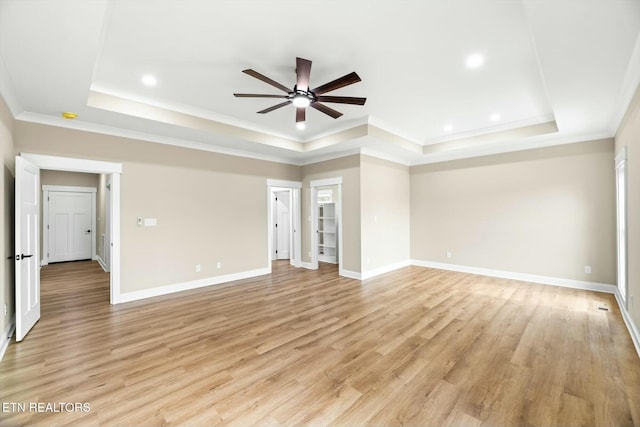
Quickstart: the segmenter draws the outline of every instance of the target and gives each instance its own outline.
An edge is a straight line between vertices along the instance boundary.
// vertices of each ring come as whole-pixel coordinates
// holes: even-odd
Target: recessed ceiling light
[[[443,129],[445,132],[449,132],[453,130],[453,126],[449,124],[443,127]]]
[[[306,123],[304,122],[297,122],[296,124],[296,128],[299,130],[304,130],[306,127]]]
[[[157,81],[156,77],[150,74],[147,74],[143,76],[141,80],[144,85],[149,86],[155,86],[157,85]]]
[[[63,112],[62,115],[63,118],[68,119],[74,119],[77,117],[77,113],[69,112]]]
[[[501,119],[501,115],[497,113],[494,113],[490,115],[490,120],[493,121],[499,121]]]
[[[478,68],[484,64],[484,57],[480,54],[473,54],[469,56],[468,56],[466,60],[466,66],[469,68],[473,69]]]

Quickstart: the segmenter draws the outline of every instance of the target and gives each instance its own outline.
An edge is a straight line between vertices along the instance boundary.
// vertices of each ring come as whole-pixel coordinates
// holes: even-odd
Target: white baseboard
[[[372,270],[363,272],[360,275],[362,280],[364,280],[372,278],[401,268],[406,267],[411,265],[411,260],[406,260],[398,262]]]
[[[15,330],[15,316],[13,316],[10,322],[5,329],[5,330],[0,338],[0,361],[1,361],[8,347],[11,342],[12,337]]]
[[[627,311],[625,307],[621,297],[619,293],[616,288],[615,296],[616,300],[626,326],[629,332],[633,342],[634,346],[639,357],[640,357],[640,332],[634,323]]]
[[[265,275],[270,273],[270,268],[263,268],[225,275],[212,277],[186,282],[163,286],[137,291],[122,293],[115,298],[115,304],[134,301],[164,295],[204,287],[221,284],[234,281]]]
[[[339,270],[339,275],[345,277],[354,279],[358,280],[362,280],[362,276],[361,273],[348,270],[340,269]]]
[[[309,262],[301,262],[300,266],[307,269],[313,269],[312,266],[313,265]]]
[[[99,255],[96,255],[96,259],[95,259],[99,264],[101,267],[105,272],[109,272],[109,271],[106,266],[106,264]]]
[[[482,275],[523,281],[556,286],[614,294],[616,290],[615,285],[602,283],[582,281],[578,280],[521,273],[459,265],[419,260],[411,260],[412,265],[446,270],[462,272]]]

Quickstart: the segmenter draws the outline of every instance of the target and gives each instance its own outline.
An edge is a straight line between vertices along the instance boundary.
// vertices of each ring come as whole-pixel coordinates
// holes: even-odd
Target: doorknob
[[[34,255],[28,255],[20,254],[22,255],[17,255],[15,256],[17,261],[19,261],[23,259],[32,257]]]
[[[90,233],[92,231],[90,230],[86,230],[85,234],[86,233]]]

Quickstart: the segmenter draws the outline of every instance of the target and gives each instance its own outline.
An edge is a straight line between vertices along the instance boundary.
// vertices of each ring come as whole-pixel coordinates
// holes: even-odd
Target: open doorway
[[[105,205],[105,222],[108,221],[108,227],[105,223],[105,242],[102,247],[105,252],[102,256],[108,260],[108,269],[110,273],[109,284],[110,304],[117,304],[120,300],[120,176],[122,172],[122,165],[118,163],[72,158],[26,153],[21,153],[21,156],[42,170],[73,172],[78,172],[88,174],[103,174],[109,188],[105,196],[109,198]],[[99,245],[97,242],[95,246],[97,254]],[[101,242],[97,236],[96,241]]]
[[[626,159],[626,146],[615,156],[616,184],[616,190],[617,238],[617,293],[621,300],[621,305],[626,309],[628,305],[627,292],[628,263],[627,254],[627,182]]]
[[[272,254],[272,260],[288,260],[294,257],[294,253],[292,241],[293,237],[291,203],[291,189],[272,189],[272,204],[273,208],[272,217],[272,231],[273,235]]]
[[[267,184],[268,212],[268,256],[270,272],[272,261],[281,260],[289,260],[289,264],[296,267],[301,267],[301,237],[300,232],[301,198],[300,192],[302,184],[299,182],[268,179]]]
[[[324,179],[310,181],[311,193],[311,269],[317,269],[320,263],[338,264],[338,273],[342,275],[343,266],[342,257],[342,223],[341,219],[342,213],[342,177]]]

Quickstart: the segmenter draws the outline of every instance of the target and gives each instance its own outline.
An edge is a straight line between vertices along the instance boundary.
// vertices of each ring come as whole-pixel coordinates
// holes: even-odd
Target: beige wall
[[[614,284],[616,279],[615,254],[615,197],[613,139],[596,141],[415,167],[411,167],[411,255],[413,259],[579,280]],[[585,265],[592,266],[592,275],[584,274]],[[446,258],[446,251],[452,252],[452,258]]]
[[[361,156],[361,201],[362,271],[364,273],[405,261],[410,260],[410,178],[409,167],[365,155]]]
[[[15,128],[16,151],[120,162],[124,165],[121,183],[121,292],[134,291],[267,267],[267,203],[266,178],[301,181],[300,167],[232,156],[205,152],[141,141],[16,121]],[[158,227],[137,227],[136,217],[157,218]],[[195,272],[195,264],[201,264],[202,272]],[[215,268],[218,261],[222,263],[221,269]]]
[[[14,262],[12,256],[14,252],[14,178],[15,171],[14,144],[14,120],[3,99],[0,96],[0,145],[3,157],[3,172],[0,176],[0,186],[3,190],[3,208],[0,212],[1,238],[3,243],[0,247],[0,333],[4,333],[10,324],[15,312],[14,295]],[[7,314],[3,311],[6,303],[7,309]]]
[[[615,137],[616,154],[623,147],[627,146],[627,200],[628,276],[628,312],[637,329],[640,329],[640,302],[637,301],[640,296],[640,177],[640,87],[639,87],[628,109],[625,117]],[[633,294],[633,304],[631,301]]]
[[[309,184],[311,180],[342,177],[342,201],[343,269],[355,272],[361,272],[361,253],[360,249],[361,241],[360,208],[360,154],[308,165],[302,167],[303,186],[302,191],[302,253],[304,262],[309,262],[310,241],[311,225],[309,221],[310,211],[310,189]]]
[[[82,187],[92,187],[97,188],[99,180],[98,174],[82,173],[61,171],[45,170],[41,170],[40,177],[41,175],[41,185],[73,186]]]

